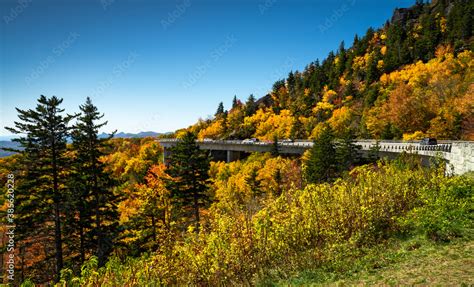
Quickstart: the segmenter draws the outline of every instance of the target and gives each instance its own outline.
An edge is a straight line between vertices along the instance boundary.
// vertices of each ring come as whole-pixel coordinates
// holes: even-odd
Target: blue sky
[[[220,100],[228,108],[234,95],[244,100],[252,93],[257,97],[263,96],[276,80],[283,78],[292,70],[301,70],[312,61],[325,58],[329,51],[337,49],[343,39],[349,47],[355,34],[363,35],[368,27],[381,27],[391,16],[394,8],[411,6],[415,1],[335,0],[331,1],[279,0],[225,0],[217,1],[180,0],[174,1],[142,0],[0,0],[0,136],[9,134],[3,126],[12,126],[17,117],[15,106],[22,109],[33,108],[39,95],[63,97],[66,111],[74,114],[89,95],[109,122],[103,131],[117,130],[127,132],[149,131],[166,132],[189,126],[200,117],[205,118],[214,113]]]

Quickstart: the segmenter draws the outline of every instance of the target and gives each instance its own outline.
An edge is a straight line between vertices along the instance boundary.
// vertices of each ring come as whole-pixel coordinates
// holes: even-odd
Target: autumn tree
[[[161,234],[165,235],[170,231],[171,225],[171,195],[165,184],[171,179],[166,173],[166,166],[163,164],[155,164],[150,167],[145,178],[145,182],[135,185],[133,189],[133,197],[127,198],[126,209],[123,214],[126,219],[125,223],[127,227],[126,234],[126,242],[134,245],[133,250],[140,252],[144,251],[155,250],[159,245],[162,239]]]
[[[196,231],[198,231],[200,226],[200,208],[204,206],[210,198],[206,194],[209,176],[208,173],[210,162],[209,156],[206,152],[201,150],[196,142],[196,137],[192,132],[187,132],[177,143],[171,150],[169,165],[167,172],[174,180],[169,181],[168,186],[177,205],[185,209],[189,208],[193,210]]]

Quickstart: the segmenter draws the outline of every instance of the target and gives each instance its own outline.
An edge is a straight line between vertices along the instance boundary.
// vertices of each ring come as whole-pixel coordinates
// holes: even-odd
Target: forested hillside
[[[358,138],[399,139],[415,139],[428,136],[444,139],[474,139],[474,86],[473,26],[474,2],[466,0],[441,0],[428,3],[419,0],[413,7],[396,10],[391,20],[379,29],[369,28],[364,36],[355,36],[352,45],[342,42],[337,50],[330,52],[326,58],[309,64],[303,71],[290,72],[286,79],[275,82],[270,92],[258,100],[252,95],[243,103],[235,97],[228,111],[220,103],[214,118],[199,121],[187,129],[199,134],[199,138],[228,139],[241,139],[253,137],[272,141],[273,137],[299,139],[314,138],[325,123],[329,123],[339,136],[351,129]]]
[[[369,29],[363,37],[356,36],[351,48],[341,47],[322,61],[311,63],[301,72],[291,72],[287,78],[275,83],[270,93],[257,100],[252,94],[244,104],[235,97],[229,111],[220,103],[214,117],[162,137],[180,137],[166,155],[157,138],[117,138],[99,133],[108,122],[89,97],[74,111],[63,109],[63,98],[40,96],[35,107],[23,110],[17,108],[18,118],[8,130],[16,135],[17,153],[0,159],[0,178],[5,196],[0,197],[0,212],[14,216],[2,216],[0,229],[2,281],[23,286],[230,286],[265,286],[347,282],[358,282],[365,279],[382,284],[415,283],[391,270],[417,269],[409,260],[420,256],[420,262],[434,262],[431,267],[413,271],[427,282],[472,285],[474,262],[470,257],[474,236],[474,180],[472,172],[451,177],[447,163],[442,158],[430,157],[430,167],[416,154],[402,152],[395,160],[380,159],[378,141],[363,159],[353,137],[385,139],[416,139],[427,135],[443,139],[474,139],[474,107],[473,0],[443,0],[428,4],[418,1],[412,8],[396,10],[394,16],[380,30]],[[251,137],[274,141],[271,153],[251,153],[244,159],[231,162],[213,161],[209,153],[201,149],[196,139],[229,139]],[[312,138],[315,144],[302,155],[283,155],[278,148],[278,139]],[[438,270],[446,261],[450,264],[443,274],[425,274],[424,270]],[[14,249],[8,235],[14,232]],[[464,264],[462,268],[454,267],[458,259]],[[16,274],[13,279],[7,278],[9,272]],[[455,255],[445,254],[453,247]],[[466,256],[460,250],[470,248]]]

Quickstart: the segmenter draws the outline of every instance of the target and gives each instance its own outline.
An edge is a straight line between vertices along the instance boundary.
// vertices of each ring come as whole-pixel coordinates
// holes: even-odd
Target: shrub
[[[363,257],[364,252],[401,231],[410,232],[423,232],[429,237],[436,240],[448,240],[461,234],[462,225],[472,224],[473,198],[473,180],[466,177],[445,177],[442,171],[434,169],[427,170],[415,165],[405,165],[380,163],[376,166],[364,166],[353,169],[347,177],[330,184],[312,184],[303,189],[287,188],[277,197],[268,197],[261,201],[258,210],[252,207],[251,198],[243,205],[239,202],[216,203],[209,209],[208,220],[198,234],[190,231],[171,245],[162,247],[154,254],[140,258],[129,258],[122,262],[117,259],[110,260],[105,267],[98,269],[92,260],[83,267],[81,279],[74,278],[83,286],[140,286],[187,285],[253,285],[257,282],[266,283],[265,278],[284,278],[303,270],[314,270],[319,266],[330,273],[343,270],[352,270],[347,258]],[[233,176],[221,176],[222,184]]]

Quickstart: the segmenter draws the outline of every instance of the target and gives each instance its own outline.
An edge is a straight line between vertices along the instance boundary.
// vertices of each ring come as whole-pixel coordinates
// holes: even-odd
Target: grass
[[[411,252],[405,259],[373,272],[363,272],[356,278],[351,278],[334,282],[335,285],[391,285],[395,286],[402,285],[439,285],[444,286],[451,285],[462,286],[460,285],[470,286],[474,284],[474,240],[469,240],[446,245],[427,245]]]
[[[466,230],[464,237],[456,239],[448,243],[437,243],[422,237],[414,237],[407,239],[396,239],[369,250],[364,256],[355,259],[349,258],[345,261],[343,271],[337,271],[331,266],[326,266],[313,270],[303,272],[289,279],[271,283],[267,281],[264,285],[283,286],[399,286],[411,286],[415,285],[424,286],[474,286],[474,230]]]
[[[400,231],[389,234],[387,238],[374,245],[368,244],[364,247],[347,242],[335,247],[334,252],[330,251],[320,265],[308,264],[294,273],[281,275],[269,273],[263,276],[257,285],[268,286],[444,286],[474,286],[474,212],[472,183],[452,181],[453,187],[448,186],[435,193],[428,193],[428,200],[423,208],[409,213],[399,221],[402,225]],[[469,173],[466,178],[474,179],[474,173]],[[332,252],[343,256],[332,256]],[[319,250],[313,250],[317,254]]]

